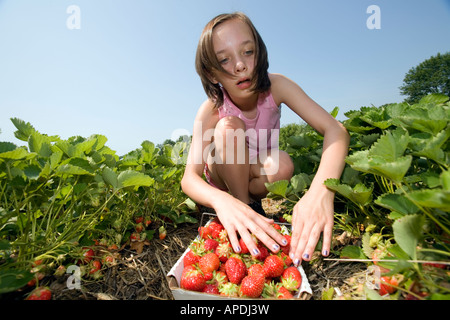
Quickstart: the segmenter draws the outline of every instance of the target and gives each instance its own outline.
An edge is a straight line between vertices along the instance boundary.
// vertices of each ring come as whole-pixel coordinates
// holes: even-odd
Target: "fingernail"
[[[328,256],[328,251],[327,250],[323,250],[323,256]]]
[[[291,253],[289,255],[292,260],[294,260],[294,255],[295,254]]]
[[[280,246],[276,244],[273,245],[273,250],[276,250],[274,251],[279,250]]]
[[[254,250],[253,248],[253,251],[254,255],[258,255],[259,254],[259,250],[255,248]]]
[[[283,245],[287,245],[287,240],[285,239],[283,239],[282,242]]]
[[[300,261],[298,260],[300,259],[295,259],[294,261],[294,265],[297,267],[298,266]]]
[[[309,259],[309,254],[305,253],[303,256],[304,259]]]
[[[235,248],[235,252],[238,253],[242,250],[241,249],[240,246],[236,246]]]

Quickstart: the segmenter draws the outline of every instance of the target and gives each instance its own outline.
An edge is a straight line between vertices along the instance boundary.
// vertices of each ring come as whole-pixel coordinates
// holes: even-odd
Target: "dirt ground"
[[[58,278],[48,277],[43,280],[43,284],[48,285],[52,291],[52,299],[61,300],[172,300],[173,296],[166,280],[166,275],[191,242],[197,235],[198,224],[184,224],[177,227],[168,227],[167,236],[164,240],[154,239],[144,246],[140,253],[128,246],[120,249],[117,253],[119,257],[113,265],[103,269],[103,275],[99,280],[91,281],[82,279],[81,289],[69,289],[67,285],[68,274]],[[355,263],[326,260],[319,255],[315,255],[311,262],[303,262],[304,269],[313,293],[308,299],[321,300],[323,292],[332,288],[336,288],[334,297],[345,294],[359,300],[361,296],[355,295],[355,287],[360,286],[366,274],[366,265],[362,263]],[[279,203],[270,201],[262,203],[267,213],[276,213],[280,211]],[[348,243],[349,239],[339,235],[340,240]],[[198,213],[196,217],[200,222],[202,214]],[[24,295],[17,291],[16,298]]]

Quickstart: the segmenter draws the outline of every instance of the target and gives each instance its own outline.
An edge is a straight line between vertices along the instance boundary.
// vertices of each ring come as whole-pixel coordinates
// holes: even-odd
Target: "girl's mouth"
[[[243,89],[241,90],[248,89],[252,84],[251,80],[247,78],[242,78],[244,79],[240,79],[237,83],[238,88]]]

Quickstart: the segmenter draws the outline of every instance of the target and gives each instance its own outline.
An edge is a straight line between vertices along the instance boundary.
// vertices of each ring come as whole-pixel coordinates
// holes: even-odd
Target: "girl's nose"
[[[244,71],[246,70],[246,66],[244,62],[241,60],[240,60],[236,63],[235,70],[235,71],[239,73]]]

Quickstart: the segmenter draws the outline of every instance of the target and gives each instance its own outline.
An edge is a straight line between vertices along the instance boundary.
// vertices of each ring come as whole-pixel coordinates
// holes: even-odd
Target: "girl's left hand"
[[[296,266],[300,264],[302,260],[309,261],[320,238],[321,232],[323,235],[322,256],[328,256],[330,250],[334,218],[334,193],[323,186],[319,188],[308,190],[305,194],[294,207],[292,218],[292,236],[291,241],[290,256]]]

